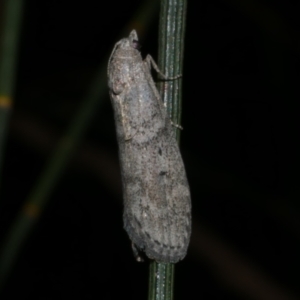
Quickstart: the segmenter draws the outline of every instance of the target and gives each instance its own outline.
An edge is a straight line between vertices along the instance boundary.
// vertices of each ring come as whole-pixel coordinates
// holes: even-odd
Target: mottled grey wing
[[[134,244],[139,248],[146,252],[147,256],[161,262],[177,262],[185,257],[190,237],[191,227],[191,210],[190,193],[183,163],[173,132],[173,128],[167,125],[147,144],[136,143],[135,140],[128,143],[128,150],[126,155],[128,159],[128,163],[133,161],[136,163],[131,166],[134,176],[127,176],[123,173],[124,183],[124,226]],[[136,153],[135,157],[129,157],[134,153]],[[127,200],[131,205],[126,205]]]

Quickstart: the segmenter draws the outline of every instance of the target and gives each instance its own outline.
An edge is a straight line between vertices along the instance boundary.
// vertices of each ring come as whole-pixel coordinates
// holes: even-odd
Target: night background
[[[192,1],[188,2],[183,84],[182,132],[180,146],[191,190],[193,212],[193,229],[188,255],[175,268],[175,299],[300,299],[299,276],[300,200],[300,150],[299,87],[300,71],[300,3],[296,1],[225,0],[221,1]],[[1,170],[0,213],[0,241],[3,249],[12,226],[19,219],[25,221],[21,228],[33,224],[28,236],[21,229],[18,234],[25,238],[18,250],[18,255],[0,291],[0,299],[14,299],[22,295],[23,300],[78,299],[147,299],[148,263],[137,263],[133,256],[129,238],[123,229],[122,216],[122,193],[114,119],[105,76],[99,83],[105,87],[80,139],[68,162],[61,171],[41,207],[31,207],[26,204],[51,158],[62,140],[68,143],[68,128],[85,103],[102,66],[106,68],[109,56],[115,43],[135,28],[140,36],[143,58],[149,53],[157,59],[158,10],[153,9],[153,13],[146,25],[131,21],[141,5],[142,1],[103,1],[25,0],[23,6],[13,93],[13,104],[8,122]],[[4,0],[0,4],[0,34],[3,30]]]

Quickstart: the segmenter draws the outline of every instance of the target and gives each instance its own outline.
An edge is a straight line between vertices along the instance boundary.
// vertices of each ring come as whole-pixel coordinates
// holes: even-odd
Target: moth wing
[[[134,178],[130,178],[124,186],[125,190],[125,201],[131,202],[129,206],[125,204],[124,213],[124,226],[131,239],[138,247],[146,252],[147,256],[161,262],[176,262],[184,258],[186,253],[189,241],[191,229],[191,205],[189,188],[182,159],[174,136],[172,128],[166,127],[164,132],[158,139],[154,139],[147,147],[140,147],[136,151],[135,164],[131,167],[135,170],[130,174],[135,174]],[[146,162],[151,160],[151,164]]]

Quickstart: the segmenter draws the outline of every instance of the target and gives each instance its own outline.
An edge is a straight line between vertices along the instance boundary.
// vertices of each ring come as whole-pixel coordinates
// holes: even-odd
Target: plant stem
[[[148,298],[149,300],[164,299],[173,299],[173,295],[174,273],[174,264],[167,264],[157,263],[153,260],[150,264],[149,289],[149,293]]]
[[[158,64],[162,72],[168,77],[173,77],[182,74],[184,39],[187,0],[161,0],[160,20],[159,29],[159,49]],[[148,300],[173,300],[174,272],[174,264],[162,264],[154,261],[150,263],[149,284],[149,289]],[[182,79],[182,78],[170,81],[163,81],[159,84],[159,88],[162,99],[166,105],[170,117],[175,124],[180,124],[181,116]],[[179,130],[175,128],[177,140],[179,143],[180,134]]]
[[[184,45],[185,23],[187,0],[162,0],[161,3],[160,22],[159,27],[159,43],[158,64],[162,72],[168,77],[172,77],[182,75],[184,50]],[[169,81],[162,81],[159,86],[162,99],[165,104],[166,104],[170,117],[174,123],[179,125],[181,120],[182,90],[182,78]],[[177,128],[177,138],[179,143],[180,132]]]

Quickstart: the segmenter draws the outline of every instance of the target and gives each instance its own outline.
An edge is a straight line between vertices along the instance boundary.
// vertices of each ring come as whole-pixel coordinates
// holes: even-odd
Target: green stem
[[[168,77],[172,77],[182,75],[183,66],[184,46],[185,23],[187,0],[161,0],[161,10],[159,32],[159,43],[158,64],[162,72]],[[182,82],[182,77],[176,80],[166,81],[162,81],[159,86],[162,99],[167,106],[168,111],[171,118],[174,123],[179,125],[181,120]],[[179,130],[177,130],[177,138],[179,143]]]
[[[186,10],[187,0],[161,0],[160,20],[159,29],[159,51],[158,64],[162,72],[168,77],[173,77],[178,75],[182,75],[184,40]],[[149,282],[149,291],[148,300],[173,300],[174,270],[174,264],[162,264],[154,261],[150,263]],[[182,79],[182,78],[170,81],[162,81],[159,85],[160,93],[169,113],[170,117],[175,124],[180,124],[181,116]],[[180,132],[177,128],[176,131],[177,140],[179,143]]]
[[[150,268],[149,285],[149,291],[148,300],[165,299],[173,299],[173,295],[174,273],[174,264],[167,264],[157,263],[153,260],[150,264]]]

